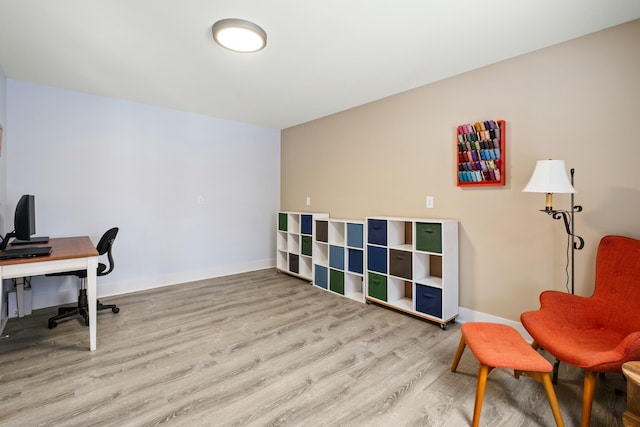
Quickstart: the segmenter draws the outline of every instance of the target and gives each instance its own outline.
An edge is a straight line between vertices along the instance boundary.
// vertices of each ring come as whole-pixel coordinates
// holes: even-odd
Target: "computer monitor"
[[[4,251],[6,248],[10,238],[15,237],[22,240],[29,240],[32,235],[36,233],[35,226],[35,197],[32,195],[23,195],[19,200],[15,210],[14,219],[14,231],[7,233],[0,245],[0,250]]]

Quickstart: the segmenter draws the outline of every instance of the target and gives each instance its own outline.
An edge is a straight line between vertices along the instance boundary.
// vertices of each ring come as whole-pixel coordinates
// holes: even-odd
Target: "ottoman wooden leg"
[[[487,379],[489,373],[491,369],[488,365],[480,364],[478,376],[476,395],[472,425],[474,427],[478,427],[479,425],[480,418],[483,400],[486,387]]]
[[[470,322],[461,325],[462,336],[451,366],[451,371],[455,372],[462,354],[466,346],[470,348],[480,365],[478,373],[477,385],[472,426],[478,427],[481,413],[488,375],[496,366],[507,369],[513,369],[517,379],[521,373],[526,373],[543,384],[557,426],[564,427],[561,413],[549,373],[553,370],[551,364],[534,350],[538,344],[534,342],[531,347],[514,328],[505,325],[482,322]],[[583,422],[582,427],[588,426],[589,415],[591,410],[590,401],[593,396],[593,386],[595,382],[595,376],[593,372],[585,371],[585,391],[583,407]],[[589,412],[584,412],[587,407]]]
[[[531,377],[539,382],[543,384],[556,424],[559,427],[564,427],[564,422],[560,410],[558,401],[553,386],[551,378],[548,372],[535,372],[527,371],[527,375]]]
[[[451,366],[451,372],[455,372],[466,346],[465,340],[463,335],[461,338]]]

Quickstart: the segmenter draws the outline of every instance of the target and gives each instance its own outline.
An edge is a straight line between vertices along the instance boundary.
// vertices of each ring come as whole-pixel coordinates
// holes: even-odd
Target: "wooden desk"
[[[623,422],[625,427],[636,427],[640,426],[640,361],[635,361],[631,362],[623,363],[622,370],[627,379],[627,409],[623,414]]]
[[[87,270],[86,282],[89,308],[89,327],[90,351],[94,351],[96,347],[97,300],[96,289],[96,277],[98,261],[98,252],[88,235],[83,237],[51,238],[47,244],[37,246],[52,246],[51,255],[40,257],[6,260],[0,261],[0,283],[5,279],[18,278],[17,285],[18,306],[21,307],[24,282],[18,279],[26,277],[61,272],[79,270]],[[4,292],[0,292],[0,308],[4,297]]]

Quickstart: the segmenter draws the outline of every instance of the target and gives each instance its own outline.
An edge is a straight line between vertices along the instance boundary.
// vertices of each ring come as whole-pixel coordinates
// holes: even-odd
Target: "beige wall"
[[[594,261],[598,241],[605,234],[619,234],[640,238],[640,20],[636,21],[473,71],[282,131],[281,210],[327,212],[333,217],[350,218],[385,215],[431,218],[451,218],[460,220],[460,305],[465,308],[517,321],[521,312],[538,307],[538,294],[545,289],[565,289],[566,238],[563,224],[538,211],[544,207],[544,194],[521,193],[538,159],[565,159],[568,168],[575,168],[576,203],[584,206],[584,211],[576,215],[576,233],[587,241],[584,250],[576,252],[576,294],[588,295],[593,291]],[[456,186],[455,130],[458,124],[499,118],[507,121],[507,183],[504,187],[461,188]],[[569,209],[569,195],[555,195],[554,208]],[[428,194],[435,197],[435,207],[427,210],[424,199]],[[311,196],[311,206],[305,206],[305,196]]]

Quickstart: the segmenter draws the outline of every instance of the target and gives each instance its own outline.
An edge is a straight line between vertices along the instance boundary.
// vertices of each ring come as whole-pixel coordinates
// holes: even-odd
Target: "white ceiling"
[[[0,0],[0,64],[9,78],[276,128],[285,128],[455,75],[628,21],[640,18],[640,0],[215,0]],[[216,45],[211,36],[211,25],[221,18],[242,18],[254,21],[268,32],[267,49],[255,54],[232,53]]]

